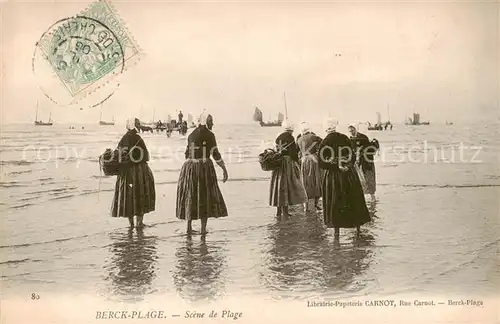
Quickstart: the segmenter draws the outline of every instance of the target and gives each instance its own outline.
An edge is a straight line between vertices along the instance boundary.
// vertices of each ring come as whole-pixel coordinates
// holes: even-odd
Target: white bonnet
[[[137,131],[135,123],[136,119],[135,117],[131,117],[127,119],[126,126],[127,130],[132,130],[136,129]]]
[[[332,132],[336,131],[336,128],[338,124],[338,121],[335,119],[331,118],[327,118],[324,122],[324,130],[327,132]]]
[[[294,129],[293,123],[291,122],[287,119],[282,122],[282,128],[286,131],[293,131]]]

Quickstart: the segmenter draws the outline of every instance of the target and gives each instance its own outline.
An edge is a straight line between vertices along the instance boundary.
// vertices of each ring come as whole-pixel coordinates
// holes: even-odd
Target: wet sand
[[[123,131],[118,127],[105,133],[97,129],[76,133],[63,141],[74,143],[89,143],[88,158],[70,160],[56,168],[52,164],[16,162],[22,146],[13,141],[30,141],[13,131],[4,133],[9,142],[3,144],[2,213],[0,259],[2,298],[25,297],[34,292],[50,295],[78,294],[94,296],[114,301],[142,301],[160,297],[202,303],[241,296],[275,300],[331,299],[358,296],[405,294],[494,295],[500,282],[498,254],[500,233],[498,199],[500,192],[498,169],[498,134],[486,138],[474,133],[474,127],[454,129],[428,128],[436,132],[425,133],[420,129],[405,129],[369,134],[377,137],[383,146],[412,143],[430,137],[437,143],[453,146],[459,140],[474,144],[473,138],[480,138],[484,149],[481,163],[441,163],[377,162],[377,200],[367,204],[374,220],[362,228],[362,238],[355,239],[355,230],[342,230],[339,244],[333,241],[333,230],[324,228],[321,213],[303,213],[300,207],[294,209],[290,220],[282,223],[276,219],[274,209],[268,206],[269,173],[261,171],[256,158],[263,140],[273,139],[276,131],[249,127],[242,137],[235,138],[230,127],[216,133],[225,158],[231,153],[223,151],[237,140],[243,153],[242,159],[228,163],[230,181],[220,185],[230,212],[229,217],[209,221],[207,238],[196,235],[189,238],[184,234],[186,224],[174,217],[176,182],[182,161],[151,162],[157,185],[157,211],[145,216],[146,229],[129,231],[127,219],[113,219],[109,215],[115,177],[100,178],[96,158],[105,146],[114,145]],[[165,143],[183,151],[186,139],[145,134],[144,138],[151,151]],[[41,144],[63,140],[61,136],[67,129],[55,129],[36,135]],[[452,143],[448,142],[450,133],[456,135]]]

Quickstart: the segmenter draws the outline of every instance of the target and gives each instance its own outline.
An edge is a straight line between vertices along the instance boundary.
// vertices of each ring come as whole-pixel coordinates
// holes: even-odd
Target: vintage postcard
[[[0,0],[0,302],[0,324],[48,323],[377,323],[499,323],[500,289],[500,44],[499,1],[258,1]]]

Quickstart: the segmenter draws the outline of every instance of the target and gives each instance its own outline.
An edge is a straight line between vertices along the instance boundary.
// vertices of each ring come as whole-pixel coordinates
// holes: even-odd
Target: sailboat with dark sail
[[[101,103],[101,109],[100,116],[99,125],[104,126],[111,126],[115,125],[114,115],[112,121],[106,121],[102,120],[102,106],[103,106]]]
[[[254,112],[253,119],[255,121],[259,122],[260,126],[263,127],[280,127],[285,119],[285,115],[284,115],[280,112],[278,113],[277,120],[273,121],[265,122],[263,122],[263,116],[262,111],[258,108],[256,107]],[[284,92],[284,96],[285,112],[287,118],[287,113],[286,94]]]
[[[53,124],[51,117],[51,113],[49,114],[49,118],[48,122],[43,122],[42,120],[38,120],[38,115],[39,103],[37,100],[36,115],[34,123],[35,126],[52,126]]]
[[[421,121],[420,118],[420,114],[418,113],[413,113],[413,118],[408,118],[406,122],[405,123],[406,125],[410,125],[414,126],[419,125],[430,125],[430,122],[428,121]]]
[[[284,117],[282,113],[278,113],[278,117],[277,120],[273,121],[265,122],[263,120],[263,112],[257,107],[256,107],[252,118],[254,122],[258,122],[262,127],[266,127],[281,126],[282,123],[284,119]]]

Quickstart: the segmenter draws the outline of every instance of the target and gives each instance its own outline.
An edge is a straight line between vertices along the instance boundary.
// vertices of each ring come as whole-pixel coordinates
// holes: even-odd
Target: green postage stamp
[[[52,72],[56,74],[62,85],[74,102],[104,87],[115,77],[120,74],[139,57],[140,49],[116,12],[109,2],[101,0],[92,4],[77,16],[61,19],[55,23],[43,34],[36,47],[33,63],[33,69],[36,74],[44,70],[39,64],[49,64]],[[57,103],[59,100],[52,98],[52,92],[56,92],[53,84],[48,88],[41,86],[47,96]],[[112,87],[107,92],[115,91]],[[44,59],[39,59],[38,55]]]

